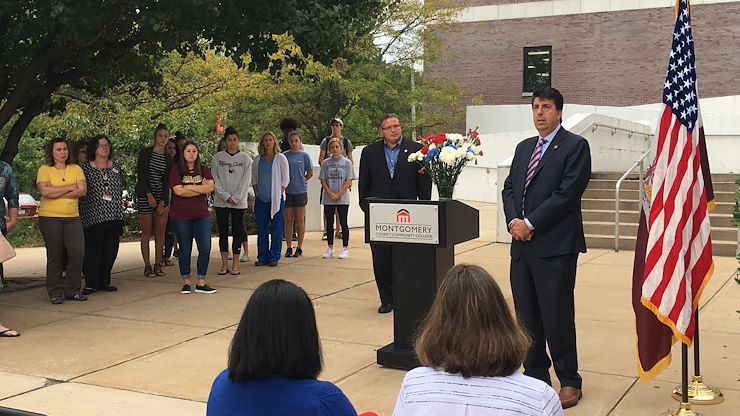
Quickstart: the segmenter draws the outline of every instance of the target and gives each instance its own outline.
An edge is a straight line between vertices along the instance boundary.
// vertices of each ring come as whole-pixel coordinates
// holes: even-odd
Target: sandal
[[[164,271],[162,269],[162,265],[160,264],[156,264],[155,266],[154,264],[154,269],[153,269],[155,276],[160,277],[165,275]]]
[[[240,271],[238,270],[231,270],[230,274],[233,275],[240,275]]]
[[[7,329],[0,331],[0,337],[17,337],[21,335],[21,333],[12,329],[8,328]],[[9,332],[12,332],[16,334],[9,334]]]
[[[147,277],[151,277],[154,273],[152,268],[150,265],[146,265],[144,269],[144,276]]]
[[[222,268],[222,270],[221,268],[217,274],[220,275],[225,275],[229,272],[228,271],[226,268]]]

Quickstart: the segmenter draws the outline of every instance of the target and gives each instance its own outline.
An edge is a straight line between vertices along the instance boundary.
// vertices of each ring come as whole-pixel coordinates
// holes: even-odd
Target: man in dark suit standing
[[[581,209],[581,198],[591,176],[591,160],[588,142],[582,137],[566,131],[560,124],[563,106],[563,96],[555,88],[543,87],[534,92],[532,102],[533,120],[539,135],[523,140],[517,147],[502,193],[504,210],[509,231],[512,236],[510,278],[516,313],[532,337],[532,343],[524,362],[525,374],[550,383],[549,368],[552,362],[561,385],[559,396],[563,408],[574,407],[582,396],[582,380],[578,372],[574,310],[574,290],[578,253],[586,251]],[[548,358],[546,344],[551,354]]]
[[[408,162],[408,156],[421,149],[421,145],[414,141],[404,138],[398,116],[394,114],[385,114],[380,123],[380,129],[383,139],[366,146],[361,153],[359,181],[359,197],[361,209],[365,212],[368,208],[368,197],[395,199],[417,199],[427,200],[431,199],[431,178],[427,175],[418,173],[419,167],[415,162]],[[393,268],[391,246],[383,245],[370,243],[375,277],[381,301],[378,313],[390,313],[394,308],[392,272]]]

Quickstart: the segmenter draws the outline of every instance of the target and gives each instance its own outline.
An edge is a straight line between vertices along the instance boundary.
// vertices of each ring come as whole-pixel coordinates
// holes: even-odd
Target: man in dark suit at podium
[[[552,362],[561,385],[559,396],[564,408],[575,406],[581,397],[582,380],[578,372],[574,310],[574,290],[578,253],[586,251],[581,209],[581,198],[591,176],[591,160],[588,142],[582,137],[566,131],[561,125],[563,98],[560,92],[550,87],[543,87],[534,92],[532,102],[533,120],[539,135],[523,140],[517,147],[502,193],[504,210],[509,231],[512,236],[510,278],[516,313],[522,321],[532,338],[532,343],[524,362],[525,374],[550,383],[549,368]],[[546,344],[551,354],[548,358]]]
[[[415,162],[407,162],[408,155],[421,149],[421,144],[403,137],[399,117],[394,114],[385,114],[380,123],[380,129],[383,139],[366,146],[361,153],[359,181],[359,197],[361,209],[365,212],[368,208],[367,197],[374,197],[392,199],[418,199],[427,200],[431,199],[431,179],[428,175],[418,173],[419,167]],[[392,311],[394,302],[392,289],[393,279],[392,273],[393,267],[391,246],[371,243],[374,274],[380,297],[381,304],[378,313],[388,313]]]

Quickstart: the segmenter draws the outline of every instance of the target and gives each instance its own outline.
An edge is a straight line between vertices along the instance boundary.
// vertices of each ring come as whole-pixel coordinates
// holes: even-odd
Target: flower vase
[[[438,192],[439,198],[442,199],[452,199],[453,197],[454,189],[454,185],[452,184],[436,184]]]

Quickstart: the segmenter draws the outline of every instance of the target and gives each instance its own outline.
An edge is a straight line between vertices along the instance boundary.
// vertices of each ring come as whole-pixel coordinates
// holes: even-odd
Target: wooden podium
[[[408,370],[420,366],[413,350],[413,338],[420,323],[433,303],[438,288],[448,270],[454,266],[454,245],[479,237],[479,211],[457,200],[445,199],[437,201],[403,200],[368,198],[368,208],[365,212],[365,241],[374,244],[388,244],[392,247],[393,269],[394,320],[394,342],[377,351],[377,363],[384,366]]]

